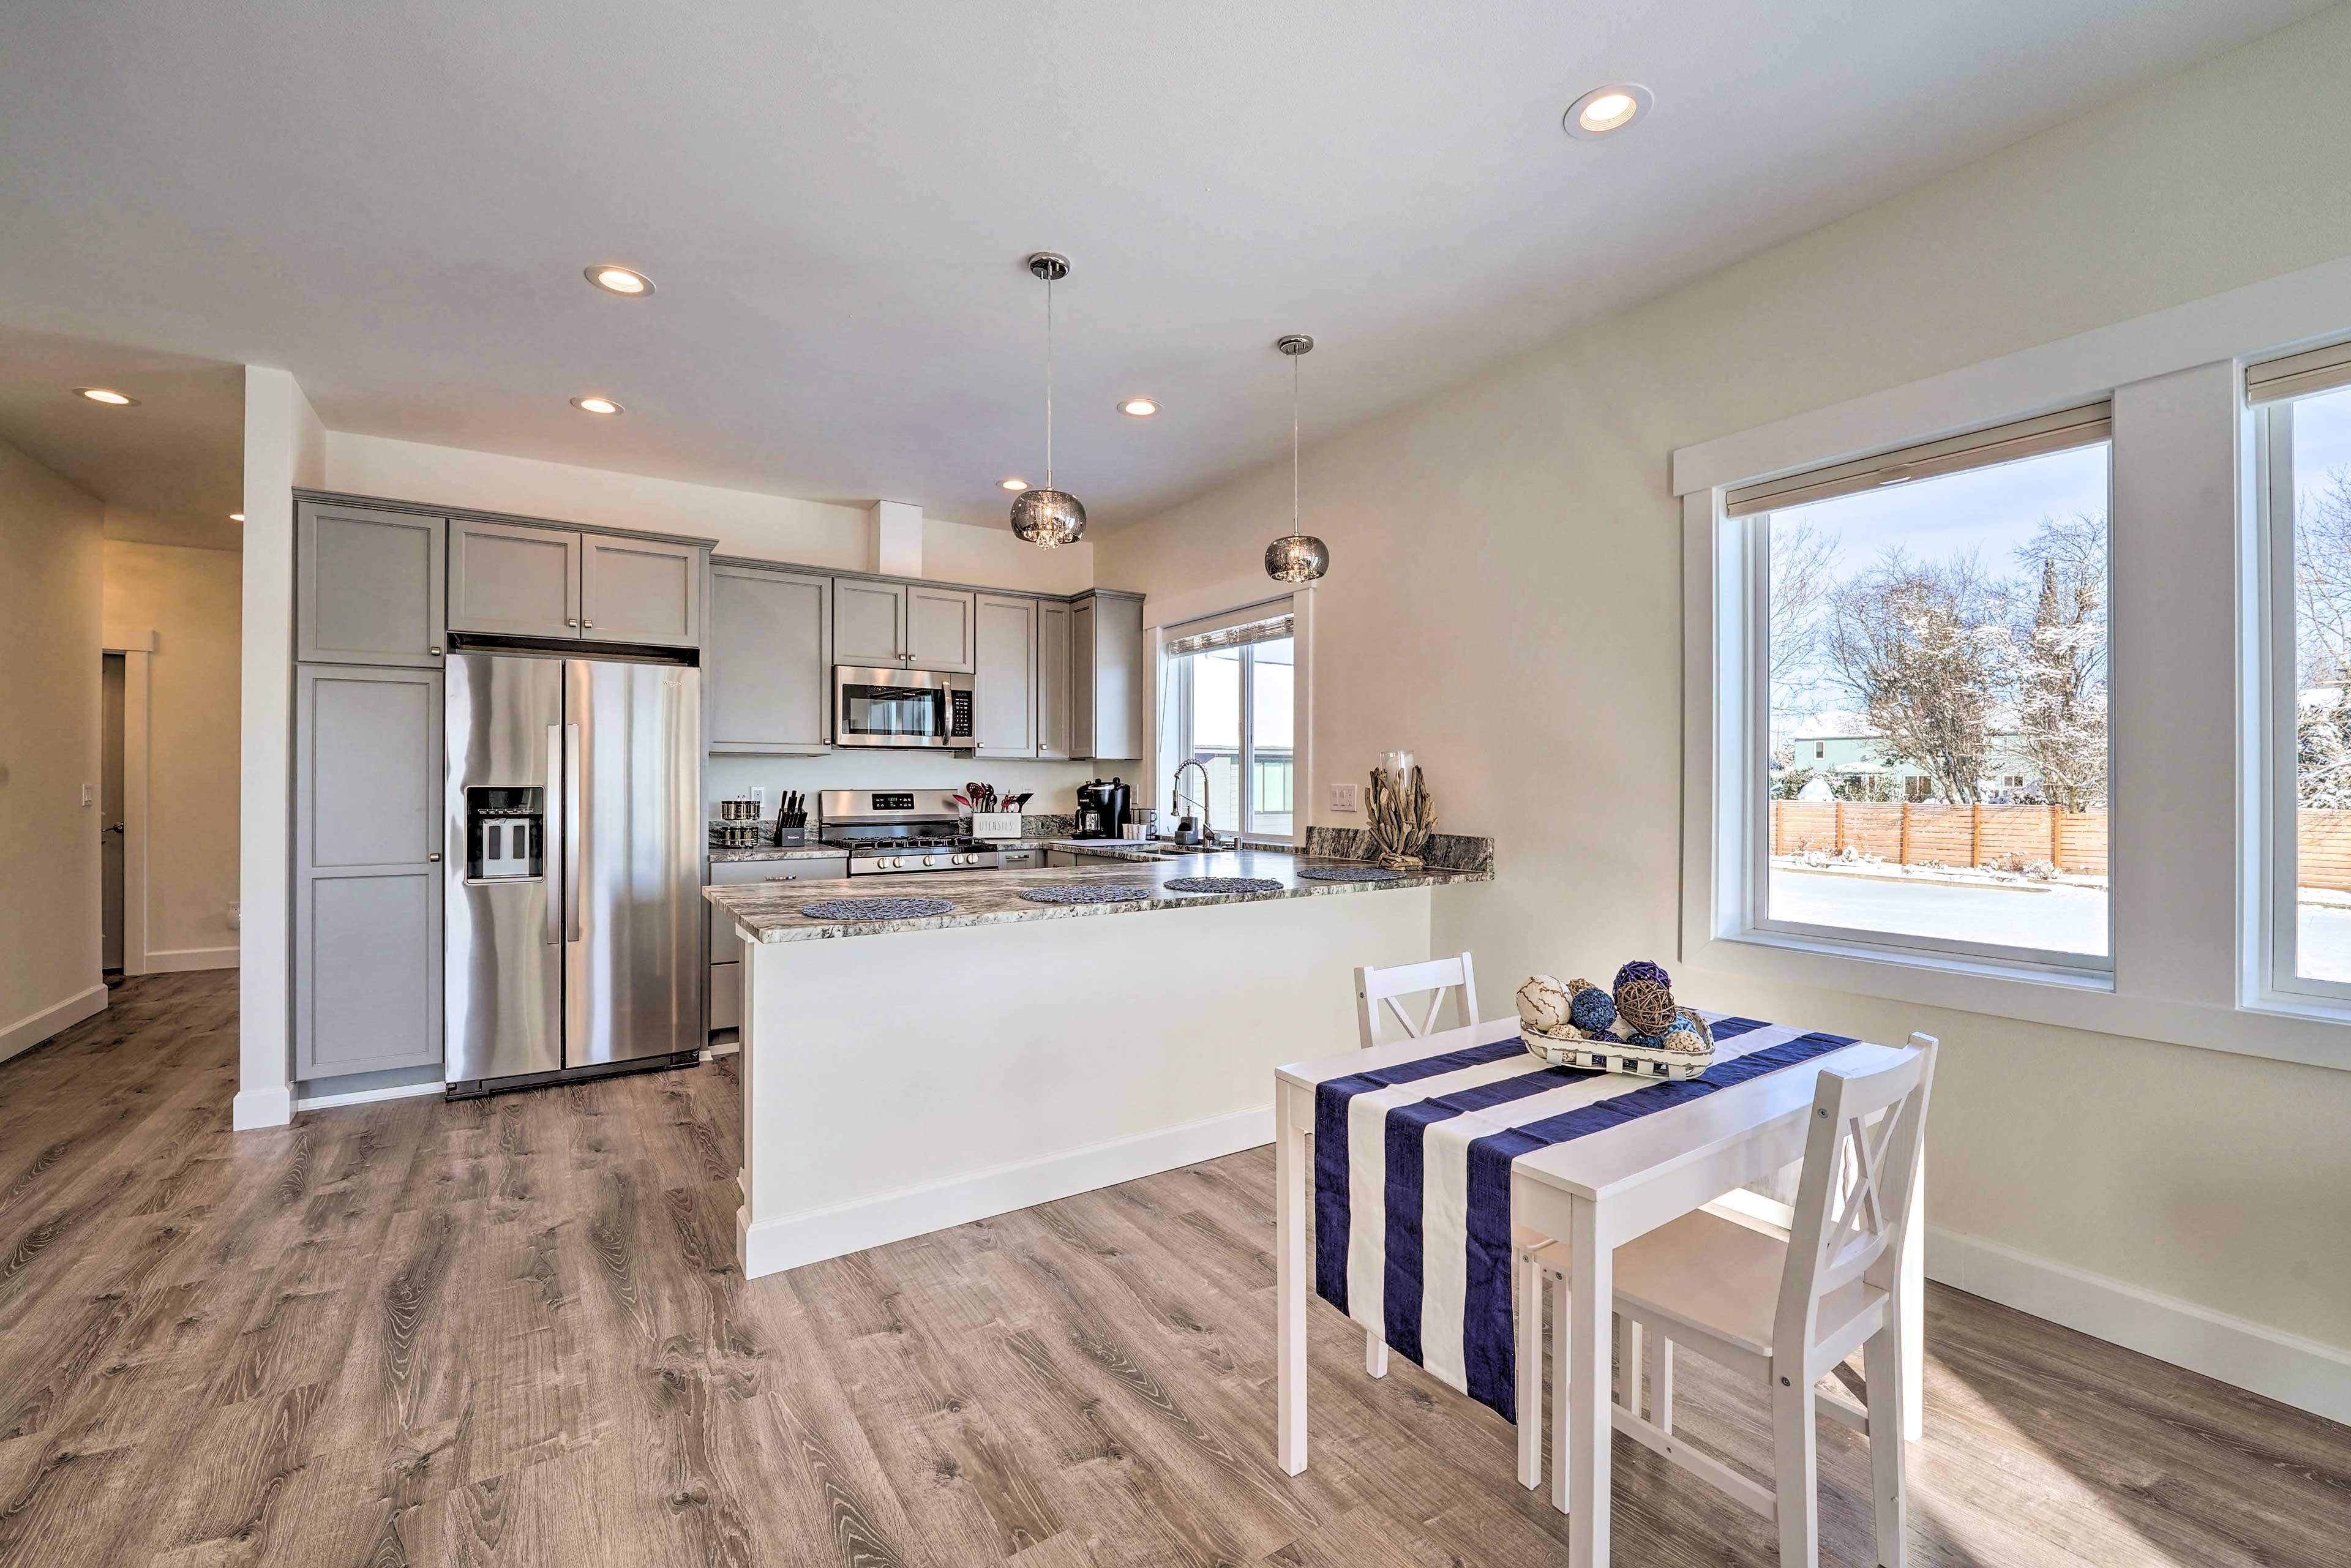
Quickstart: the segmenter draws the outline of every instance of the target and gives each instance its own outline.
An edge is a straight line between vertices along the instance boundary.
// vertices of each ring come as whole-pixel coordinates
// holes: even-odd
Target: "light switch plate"
[[[97,797],[97,785],[90,783],[86,783],[81,786],[80,805],[85,808],[94,806]]]
[[[1335,783],[1330,786],[1330,809],[1334,811],[1352,812],[1359,810],[1359,786],[1353,783]]]

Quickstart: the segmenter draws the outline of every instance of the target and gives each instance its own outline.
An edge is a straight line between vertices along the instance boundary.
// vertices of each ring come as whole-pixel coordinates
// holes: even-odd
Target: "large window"
[[[1237,831],[1254,837],[1288,840],[1295,838],[1294,627],[1287,601],[1228,617],[1213,627],[1177,627],[1166,644],[1162,686],[1162,756],[1170,773],[1178,764],[1196,760],[1207,774],[1206,804],[1209,824],[1221,834]],[[1182,788],[1186,809],[1202,795],[1200,769],[1186,769]]]
[[[2110,968],[2107,842],[2108,419],[2103,404],[1731,492],[1728,510],[1750,528],[1755,657],[1750,779],[1756,818],[1749,922],[1759,929],[2082,968]]]
[[[2254,369],[2248,378],[2259,412],[2262,532],[2269,568],[2267,604],[2271,654],[2268,682],[2271,980],[2278,989],[2351,998],[2351,344]]]

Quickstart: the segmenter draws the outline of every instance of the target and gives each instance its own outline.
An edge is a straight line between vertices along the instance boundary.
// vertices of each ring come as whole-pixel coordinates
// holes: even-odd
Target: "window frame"
[[[1238,626],[1286,612],[1291,619],[1292,716],[1292,802],[1290,831],[1283,834],[1261,831],[1254,825],[1253,787],[1255,758],[1253,722],[1256,708],[1254,643],[1240,647],[1239,746],[1237,759],[1238,822],[1216,825],[1237,837],[1270,844],[1303,845],[1308,829],[1306,781],[1309,760],[1308,727],[1311,721],[1310,647],[1313,599],[1310,589],[1301,590],[1149,628],[1158,677],[1153,687],[1169,712],[1150,716],[1150,744],[1155,773],[1169,782],[1168,810],[1174,808],[1173,770],[1194,754],[1196,736],[1193,731],[1194,662],[1200,654],[1171,653],[1166,645],[1176,632],[1206,631],[1221,622]]]
[[[2297,601],[2294,590],[2296,531],[2293,413],[2298,402],[2341,388],[2325,388],[2262,402],[2249,410],[2252,462],[2252,523],[2257,581],[2258,646],[2254,685],[2259,707],[2258,756],[2252,771],[2262,805],[2254,863],[2263,892],[2254,902],[2261,918],[2253,959],[2255,1000],[2276,1003],[2351,1008],[2351,983],[2302,976],[2299,971],[2299,792],[2296,762],[2300,690]]]
[[[1736,928],[1720,934],[1732,939],[1795,939],[1885,957],[1987,963],[2034,974],[2112,984],[2116,928],[2110,859],[2105,912],[2105,952],[2096,955],[1774,918],[1770,912],[1771,847],[1770,765],[1770,526],[1775,512],[1759,509],[1735,517],[1719,502],[1716,512],[1721,553],[1736,561],[1742,612],[1733,621],[1718,613],[1717,638],[1726,643],[1743,629],[1743,657],[1735,674],[1744,705],[1743,746],[1730,774],[1744,796],[1738,808],[1747,819],[1746,852],[1739,863],[1741,884],[1729,902],[1738,914]],[[2108,668],[2112,679],[2115,477],[2114,441],[2110,431],[2099,438],[1940,471],[1924,481],[2099,444],[2107,449],[2105,511],[2108,533]],[[2011,440],[2011,430],[2060,428],[2072,413],[1989,427],[1967,438],[1994,451]],[[2110,703],[2106,748],[2110,853],[2116,750]],[[1900,455],[1916,447],[1895,447],[1841,467],[1898,464]]]

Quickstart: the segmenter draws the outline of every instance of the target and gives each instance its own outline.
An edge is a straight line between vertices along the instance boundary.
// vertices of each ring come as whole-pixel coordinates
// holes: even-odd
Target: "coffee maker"
[[[1115,777],[1107,782],[1098,779],[1078,787],[1074,839],[1112,839],[1120,837],[1131,800],[1131,789]]]

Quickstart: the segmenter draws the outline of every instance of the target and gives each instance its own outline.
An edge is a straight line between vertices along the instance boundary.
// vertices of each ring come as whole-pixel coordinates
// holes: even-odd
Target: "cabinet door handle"
[[[443,647],[439,645],[431,645],[428,650],[429,653],[435,656],[443,655],[444,651]]]
[[[580,623],[577,618],[567,619],[566,625],[571,627],[578,627]]]
[[[428,853],[427,859],[429,862],[439,862],[443,856],[438,851]]]
[[[585,629],[592,629],[594,624],[592,621],[583,621],[581,623]]]

